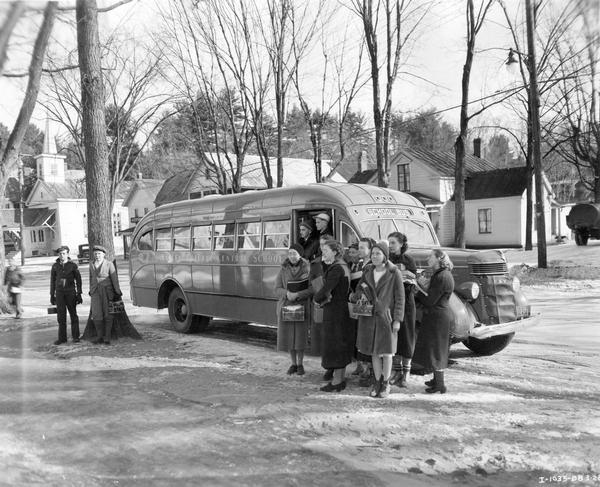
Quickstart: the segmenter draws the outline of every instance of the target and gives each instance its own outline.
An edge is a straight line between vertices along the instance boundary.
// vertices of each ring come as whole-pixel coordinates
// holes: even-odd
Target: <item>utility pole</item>
[[[18,167],[19,189],[19,222],[20,242],[21,262],[21,266],[25,266],[25,247],[24,224],[24,179],[24,169],[22,157],[25,156],[30,156],[30,154],[24,154],[20,153],[18,159]]]
[[[541,135],[539,111],[540,104],[538,87],[534,32],[535,28],[534,10],[533,9],[532,0],[526,0],[526,19],[528,54],[527,59],[529,70],[530,83],[529,102],[531,114],[532,134],[535,196],[535,210],[538,258],[538,268],[547,268],[547,257],[546,238],[545,215],[542,172],[541,149]]]

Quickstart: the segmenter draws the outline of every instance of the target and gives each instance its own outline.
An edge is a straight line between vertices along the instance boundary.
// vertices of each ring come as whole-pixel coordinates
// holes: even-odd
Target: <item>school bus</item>
[[[425,208],[414,197],[398,191],[366,185],[339,183],[327,183],[249,192],[233,195],[216,195],[164,205],[148,213],[137,225],[133,235],[129,263],[131,297],[134,305],[160,309],[168,308],[170,320],[177,331],[187,333],[203,330],[214,316],[228,320],[276,325],[275,279],[285,258],[290,243],[299,240],[298,223],[324,212],[330,215],[334,235],[346,248],[363,236],[378,239],[386,238],[394,230],[407,235],[411,253],[420,269],[426,269],[428,255],[439,243]],[[518,329],[538,323],[539,315],[533,315],[516,279],[509,278],[506,259],[500,250],[482,251],[447,249],[453,262],[456,290],[450,302],[457,320],[451,334],[453,342],[463,341],[469,348],[480,354],[492,354],[504,348]]]

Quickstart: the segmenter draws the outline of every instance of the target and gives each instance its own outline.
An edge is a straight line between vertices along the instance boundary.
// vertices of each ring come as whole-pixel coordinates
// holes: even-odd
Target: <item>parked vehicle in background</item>
[[[576,244],[586,246],[589,238],[600,239],[600,204],[588,202],[590,203],[578,203],[572,208],[566,219],[568,227],[574,232]]]
[[[330,216],[335,237],[347,248],[364,236],[382,240],[395,230],[407,235],[411,253],[420,269],[427,269],[427,256],[439,243],[426,210],[418,200],[405,193],[367,185],[330,183],[250,192],[183,201],[158,207],[143,217],[133,233],[129,265],[133,305],[160,308],[168,307],[170,319],[176,330],[187,333],[205,328],[213,316],[234,321],[255,322],[276,326],[276,300],[274,282],[290,243],[298,241],[299,223],[325,211]],[[509,277],[506,260],[501,250],[482,251],[447,249],[454,264],[455,292],[450,301],[456,320],[452,333],[453,342],[462,342],[478,354],[493,354],[507,346],[516,331],[539,322],[539,315],[533,315],[517,279]]]
[[[78,247],[78,252],[77,257],[78,263],[82,264],[83,263],[89,263],[90,259],[89,244],[80,244]]]

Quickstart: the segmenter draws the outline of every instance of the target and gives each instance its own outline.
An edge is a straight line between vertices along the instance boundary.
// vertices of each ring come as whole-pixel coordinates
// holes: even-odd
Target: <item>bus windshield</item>
[[[363,235],[373,238],[377,240],[382,239],[387,239],[388,235],[393,232],[398,231],[406,235],[408,242],[412,244],[427,245],[437,246],[438,244],[431,227],[425,222],[421,221],[398,219],[379,219],[375,220],[365,220],[359,223]]]

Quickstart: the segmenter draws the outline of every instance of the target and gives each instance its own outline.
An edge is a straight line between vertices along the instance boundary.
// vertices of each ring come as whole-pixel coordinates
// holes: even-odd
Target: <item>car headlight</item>
[[[475,282],[464,282],[457,286],[455,290],[458,295],[464,299],[468,301],[475,301],[478,297],[480,293],[480,286]]]
[[[520,280],[515,276],[512,281],[512,285],[514,292],[518,292],[520,289]]]

